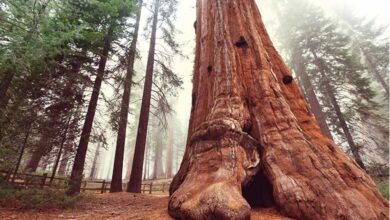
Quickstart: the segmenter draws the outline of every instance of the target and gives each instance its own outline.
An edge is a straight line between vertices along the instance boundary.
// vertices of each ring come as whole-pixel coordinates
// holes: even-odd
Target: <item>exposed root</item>
[[[190,142],[191,152],[189,171],[184,181],[178,189],[170,198],[169,207],[169,211],[170,215],[178,219],[250,219],[250,206],[242,196],[241,187],[244,184],[258,171],[259,157],[257,150],[258,143],[247,134],[243,132],[236,126],[237,124],[230,120],[215,120],[201,125],[191,138]]]

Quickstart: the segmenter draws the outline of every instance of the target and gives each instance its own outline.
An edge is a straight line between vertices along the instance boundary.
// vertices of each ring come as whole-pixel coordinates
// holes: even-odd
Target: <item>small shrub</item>
[[[72,208],[76,205],[77,197],[71,197],[67,196],[64,192],[47,189],[30,189],[28,190],[22,190],[16,192],[16,199],[21,202],[19,208],[24,209],[36,209],[40,210],[45,209],[59,208],[63,209],[68,208]]]
[[[4,184],[0,184],[0,206],[2,207],[22,209],[33,209],[37,210],[54,209],[64,209],[73,208],[81,198],[81,196],[70,197],[65,194],[65,192],[51,189],[19,189],[10,185]]]
[[[388,181],[384,181],[378,184],[377,186],[379,190],[385,198],[389,199],[389,181],[387,180]]]

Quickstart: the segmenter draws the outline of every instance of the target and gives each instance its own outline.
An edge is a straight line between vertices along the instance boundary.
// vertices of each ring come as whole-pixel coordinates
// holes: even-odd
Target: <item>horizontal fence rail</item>
[[[69,178],[59,177],[55,177],[51,183],[50,178],[47,173],[40,175],[34,174],[18,173],[14,176],[12,172],[4,171],[0,171],[0,176],[6,181],[19,186],[26,188],[43,188],[47,187],[56,189],[65,190],[68,184]],[[106,193],[110,191],[111,182],[106,180],[86,180],[82,180],[80,191],[83,192],[91,191],[95,193]],[[164,182],[154,182],[153,180],[149,180],[142,183],[141,188],[141,192],[146,194],[161,193],[167,193],[170,185],[170,181]],[[127,188],[127,182],[122,185],[123,190]]]

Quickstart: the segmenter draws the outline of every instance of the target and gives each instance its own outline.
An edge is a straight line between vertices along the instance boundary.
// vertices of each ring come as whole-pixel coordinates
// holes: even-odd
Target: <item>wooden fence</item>
[[[66,189],[69,179],[67,178],[55,177],[50,183],[50,177],[46,173],[42,175],[30,174],[25,174],[19,173],[14,176],[12,172],[0,171],[0,176],[8,182],[27,188],[43,188],[48,187],[56,189]],[[81,187],[82,192],[91,191],[95,193],[105,193],[110,191],[110,186],[111,182],[104,180],[82,180]],[[168,192],[169,188],[170,182],[160,182],[160,183],[149,181],[142,183],[141,188],[141,192],[150,194],[157,193],[164,193]],[[127,183],[123,183],[122,189],[127,189]]]

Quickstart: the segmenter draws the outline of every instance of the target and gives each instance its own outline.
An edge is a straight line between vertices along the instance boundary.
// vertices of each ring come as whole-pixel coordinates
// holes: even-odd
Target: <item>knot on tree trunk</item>
[[[240,36],[239,40],[235,43],[236,47],[243,48],[248,48],[249,46],[246,40],[243,36]]]
[[[293,77],[289,75],[287,75],[283,77],[283,83],[287,85],[288,84],[289,84],[293,81]]]

